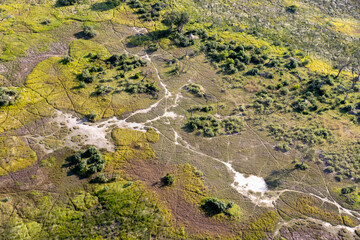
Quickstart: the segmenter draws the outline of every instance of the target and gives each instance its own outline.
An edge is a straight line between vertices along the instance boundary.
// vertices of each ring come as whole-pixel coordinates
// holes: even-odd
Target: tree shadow
[[[101,12],[110,10],[116,7],[114,4],[107,2],[99,2],[97,3],[96,3],[91,6],[91,10],[94,11],[101,11]]]
[[[84,178],[75,173],[77,172],[76,171],[74,161],[74,155],[70,156],[65,159],[66,163],[65,162],[62,166],[62,168],[66,168],[70,170],[67,172],[67,176],[71,176],[75,175],[80,179]]]
[[[281,184],[282,186],[282,180],[290,175],[295,169],[293,167],[292,169],[288,169],[276,170],[272,171],[270,175],[264,179],[266,183],[268,188],[271,190],[278,188]]]
[[[74,37],[77,39],[83,39],[88,40],[92,38],[93,37],[88,37],[90,36],[86,35],[84,31],[80,31],[80,32],[74,34]]]

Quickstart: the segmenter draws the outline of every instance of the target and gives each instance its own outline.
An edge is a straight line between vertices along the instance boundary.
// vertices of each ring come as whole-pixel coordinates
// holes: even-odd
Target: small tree
[[[233,207],[234,204],[231,202],[227,204],[223,201],[220,200],[216,198],[206,198],[203,202],[201,206],[202,209],[209,215],[214,215],[222,213],[227,213],[227,210]]]
[[[304,161],[301,162],[297,161],[296,160],[295,169],[299,169],[303,171],[307,169],[308,169],[308,165],[304,163]]]
[[[91,38],[95,37],[97,34],[98,33],[94,30],[93,26],[86,26],[83,28],[83,32],[86,37]]]
[[[173,26],[177,26],[176,27],[177,32],[181,33],[183,29],[184,26],[189,22],[190,18],[189,14],[186,12],[169,12],[165,14],[163,22],[165,25],[169,27],[170,32],[174,31],[173,30]]]
[[[161,183],[162,181],[163,185],[168,186],[172,185],[175,179],[175,177],[171,174],[167,173],[161,180]]]
[[[97,114],[95,112],[91,111],[86,117],[90,120],[88,121],[92,121],[93,122],[97,116]]]

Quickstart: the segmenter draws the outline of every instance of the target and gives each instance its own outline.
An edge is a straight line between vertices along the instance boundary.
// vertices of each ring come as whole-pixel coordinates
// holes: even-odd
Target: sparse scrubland
[[[359,3],[355,1],[284,1],[229,1],[85,0],[2,0],[0,7],[0,239],[353,239],[360,236],[360,194],[358,184],[360,177],[359,139],[360,105],[359,85],[360,73],[360,18]]]

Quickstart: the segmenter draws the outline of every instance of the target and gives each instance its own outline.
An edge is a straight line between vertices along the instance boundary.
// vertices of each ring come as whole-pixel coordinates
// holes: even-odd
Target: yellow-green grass
[[[9,173],[15,172],[30,166],[36,162],[37,156],[35,152],[28,146],[18,137],[5,136],[0,138],[0,175],[5,175]]]

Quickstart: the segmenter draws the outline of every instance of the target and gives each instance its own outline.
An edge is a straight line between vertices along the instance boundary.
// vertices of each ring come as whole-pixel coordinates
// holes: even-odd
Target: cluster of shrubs
[[[70,160],[74,164],[74,168],[73,169],[78,175],[83,177],[87,177],[98,172],[100,172],[104,169],[106,161],[100,153],[98,149],[96,147],[92,146],[85,151],[80,151],[73,155]]]
[[[122,2],[124,1],[122,0],[107,0],[107,4],[111,5],[115,7],[119,6],[121,3]]]
[[[58,0],[57,3],[58,5],[63,6],[68,6],[80,3],[84,0]]]
[[[117,67],[117,70],[123,71],[119,75],[115,77],[117,79],[125,77],[125,72],[130,71],[139,67],[147,66],[146,62],[134,56],[129,57],[125,54],[119,55],[113,55],[109,58],[104,61],[102,60],[100,55],[95,55],[91,53],[87,55],[91,62],[95,62],[97,66],[92,66],[84,68],[81,74],[77,75],[80,82],[80,87],[86,87],[85,83],[91,83],[96,80],[96,76],[100,76],[105,70],[104,63],[110,65],[110,67]],[[96,91],[96,94],[105,94],[109,92],[110,88],[106,86],[98,86],[98,91]],[[64,58],[61,62],[67,62],[72,61]],[[138,74],[133,78],[138,79],[140,75]],[[109,79],[110,82],[113,79]]]
[[[298,84],[294,84],[289,89],[289,82],[286,80],[275,85],[270,83],[266,88],[256,93],[257,98],[254,101],[252,107],[259,113],[263,113],[267,114],[279,110],[299,112],[304,114],[308,114],[315,111],[320,112],[328,110],[330,106],[333,107],[337,106],[343,102],[338,98],[332,99],[333,97],[327,86],[334,86],[334,81],[333,76],[329,75],[316,74],[307,81],[303,80],[301,86]],[[348,105],[339,110],[347,112],[354,110],[354,106]],[[293,99],[289,105],[284,103],[284,101],[280,98],[284,96],[289,96],[289,99]],[[328,107],[320,107],[320,103],[331,105]]]
[[[104,85],[97,85],[96,87],[95,94],[98,95],[104,95],[108,94],[114,90],[115,89],[110,86]]]
[[[356,191],[357,187],[355,184],[354,186],[346,187],[345,187],[341,189],[341,194],[347,194],[352,193]]]
[[[193,38],[189,38],[191,37],[188,35],[177,32],[176,32],[172,34],[170,38],[176,46],[181,47],[187,47],[193,45],[195,43]]]
[[[191,117],[189,118],[185,125],[186,129],[191,132],[196,131],[202,132],[204,137],[213,137],[219,135],[240,133],[244,126],[243,121],[239,118],[235,117],[231,117],[221,120],[218,119],[211,115],[207,115],[209,116]]]
[[[125,54],[121,54],[123,55],[113,55],[105,61],[107,63],[114,67],[117,67],[118,70],[121,70],[125,72],[130,71],[139,67],[143,67],[147,65],[146,61],[144,61],[134,56],[130,56],[130,57]]]
[[[307,169],[308,169],[309,166],[303,161],[301,162],[297,160],[295,162],[295,169],[298,169],[304,171]]]
[[[214,110],[214,107],[210,105],[206,105],[208,106],[194,106],[192,107],[187,111],[192,112],[196,112],[194,111],[203,112],[210,112]]]
[[[325,162],[327,167],[326,168],[326,172],[331,173],[336,173],[335,178],[340,181],[344,178],[348,178],[352,179],[356,181],[360,181],[360,151],[359,146],[358,148],[359,143],[356,142],[352,143],[347,143],[347,146],[345,147],[330,151],[326,151],[323,153]]]
[[[252,45],[244,46],[233,41],[226,43],[222,42],[218,40],[207,37],[206,42],[202,49],[210,59],[214,62],[219,64],[223,71],[229,74],[233,74],[239,71],[240,73],[246,69],[246,65],[253,64],[256,66],[247,72],[247,75],[252,75],[254,76],[259,74],[260,70],[264,65],[268,67],[276,67],[280,66],[280,62],[275,59],[269,59],[269,55],[262,53],[266,49],[265,45],[259,48],[256,48]]]
[[[204,95],[204,91],[203,91],[201,86],[197,84],[193,83],[190,83],[186,85],[185,84],[184,89],[187,91],[193,94],[198,97],[203,97]]]
[[[202,204],[201,207],[206,213],[207,215],[211,216],[216,215],[222,213],[227,214],[225,215],[229,215],[231,214],[227,211],[230,209],[234,206],[234,203],[232,202],[226,203],[223,201],[216,198],[207,198],[205,199],[204,199]]]
[[[293,95],[300,95],[300,98],[295,99],[291,104],[294,111],[303,113],[307,114],[311,111],[321,111],[326,109],[319,109],[319,102],[325,104],[329,104],[335,106],[341,103],[340,101],[336,102],[331,101],[332,95],[327,87],[328,86],[334,86],[334,78],[330,75],[321,75],[317,74],[309,79],[308,81],[303,84],[304,88],[299,92],[298,89],[300,89],[300,85],[295,85],[290,89],[293,91]]]
[[[110,178],[105,175],[104,173],[101,173],[96,176],[96,177],[91,180],[91,183],[108,183],[116,181],[116,180],[118,177],[116,173],[115,175],[110,177]]]
[[[89,69],[83,69],[82,73],[78,76],[79,80],[86,83],[91,83],[95,81],[95,76],[90,73]]]
[[[66,65],[67,64],[75,60],[70,56],[68,55],[69,56],[65,56],[61,61],[62,63]]]
[[[128,5],[132,8],[137,9],[137,14],[141,15],[140,16],[139,18],[144,20],[145,21],[154,21],[159,20],[160,16],[160,11],[164,8],[168,6],[166,3],[160,2],[156,2],[155,4],[151,5],[143,5],[140,1],[136,0],[130,0],[128,3]]]
[[[331,142],[333,141],[333,135],[331,131],[321,127],[315,125],[311,125],[306,127],[299,127],[297,126],[289,127],[286,125],[281,126],[276,124],[270,124],[266,126],[269,131],[270,135],[276,140],[285,142],[291,145],[295,145],[294,141],[299,141],[303,143],[312,146],[323,143],[324,141]]]
[[[143,93],[155,96],[159,91],[159,89],[155,84],[155,82],[150,82],[146,79],[143,79],[139,81],[122,80],[119,84],[120,87],[115,90],[118,92],[124,91],[131,94],[138,93]]]
[[[288,142],[281,142],[277,144],[275,148],[276,150],[284,152],[287,152],[291,150],[291,148]]]
[[[13,105],[18,98],[19,96],[18,92],[16,90],[5,88],[0,87],[0,106],[6,106]]]

